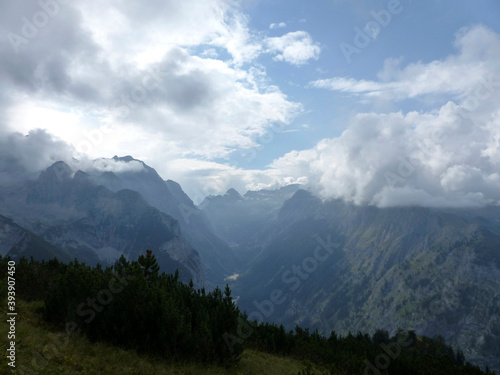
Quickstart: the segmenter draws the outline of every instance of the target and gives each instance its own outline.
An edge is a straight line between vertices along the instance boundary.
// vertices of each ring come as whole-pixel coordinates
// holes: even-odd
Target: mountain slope
[[[70,257],[60,249],[47,242],[32,232],[23,228],[15,223],[10,219],[0,215],[0,256],[8,256],[15,260],[17,260],[23,256],[27,258],[33,257],[36,260],[48,260],[56,258],[64,262],[71,261]]]
[[[171,273],[179,269],[182,280],[187,282],[191,279],[199,286],[204,285],[205,279],[198,253],[187,244],[182,237],[178,222],[171,217],[148,205],[138,192],[127,190],[121,190],[115,193],[104,187],[95,185],[86,173],[80,171],[74,172],[65,162],[57,162],[42,173],[37,181],[25,185],[20,189],[3,192],[10,199],[4,199],[0,207],[0,213],[4,213],[51,244],[61,249],[71,258],[77,258],[90,264],[102,263],[106,265],[115,260],[121,255],[134,258],[143,253],[145,249],[153,250],[163,271]]]
[[[341,333],[362,331],[371,332],[381,327],[394,334],[398,328],[411,329],[428,336],[441,335],[453,346],[463,348],[469,359],[500,357],[500,239],[497,220],[500,216],[500,209],[496,207],[480,210],[440,210],[414,207],[381,209],[374,207],[359,207],[339,201],[322,202],[307,192],[299,189],[291,199],[287,200],[275,218],[267,222],[265,228],[255,235],[253,258],[249,267],[240,271],[240,276],[231,286],[235,295],[239,295],[238,305],[249,313],[251,317],[282,323],[291,328],[297,324],[328,334],[332,329]]]

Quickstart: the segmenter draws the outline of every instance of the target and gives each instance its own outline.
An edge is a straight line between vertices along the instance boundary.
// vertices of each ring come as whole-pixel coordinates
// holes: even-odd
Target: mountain
[[[179,184],[171,180],[164,181],[155,170],[144,163],[129,156],[121,157],[116,156],[111,159],[100,159],[96,161],[97,168],[88,170],[89,178],[94,184],[103,186],[114,192],[126,189],[138,192],[148,204],[165,213],[177,220],[184,238],[199,254],[206,273],[207,280],[211,286],[223,284],[225,277],[233,273],[236,268],[238,261],[233,251],[226,242],[216,235],[209,220],[203,212],[195,206],[191,199],[186,195]]]
[[[4,257],[8,256],[15,260],[17,260],[24,256],[28,258],[32,257],[36,260],[47,260],[57,258],[63,262],[67,262],[71,260],[69,256],[65,252],[49,243],[30,231],[21,227],[8,218],[0,215],[0,255]]]
[[[253,251],[253,244],[256,239],[256,235],[262,231],[270,221],[272,221],[278,213],[284,201],[290,198],[300,187],[300,185],[295,184],[286,186],[276,190],[271,190],[249,191],[242,196],[234,189],[230,189],[223,195],[213,196],[209,196],[198,206],[214,225],[215,230],[218,235],[230,244],[233,248],[237,249],[240,256],[246,251]]]
[[[299,190],[278,209],[268,206],[268,217],[262,217],[252,225],[257,231],[251,235],[252,255],[247,266],[238,271],[238,276],[230,285],[238,300],[238,305],[253,318],[281,323],[290,329],[298,324],[328,335],[332,329],[342,334],[359,331],[370,332],[383,328],[394,334],[399,328],[410,329],[427,336],[441,335],[452,346],[462,348],[469,359],[498,368],[500,355],[500,207],[494,206],[478,209],[453,209],[443,210],[418,207],[380,208],[369,206],[357,206],[338,200],[323,202],[306,191]],[[242,199],[212,198],[206,208],[215,225],[228,228],[227,218],[231,217],[233,229],[249,221],[248,217],[231,216],[233,212],[242,212]],[[232,233],[231,240],[240,245],[249,239],[249,233],[237,230]]]
[[[205,285],[205,278],[199,255],[182,237],[179,223],[170,216],[151,206],[135,191],[124,189],[114,192],[103,186],[95,184],[88,174],[80,170],[75,172],[65,162],[57,162],[41,173],[38,179],[19,186],[4,188],[0,191],[0,214],[8,217],[20,227],[36,234],[39,238],[64,252],[67,259],[77,258],[91,265],[101,263],[105,265],[110,264],[123,255],[130,259],[135,259],[147,249],[154,251],[162,271],[172,273],[179,270],[181,280],[188,282],[191,278],[198,287]],[[18,234],[12,233],[2,239],[2,243],[12,242]]]

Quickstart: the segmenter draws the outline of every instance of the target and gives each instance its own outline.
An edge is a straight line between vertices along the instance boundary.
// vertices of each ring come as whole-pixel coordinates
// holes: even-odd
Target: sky
[[[197,204],[207,195],[223,193],[231,187],[241,191],[278,187],[299,182],[324,199],[341,198],[353,203],[386,206],[410,205],[460,207],[479,206],[500,201],[500,3],[496,0],[385,0],[154,0],[143,2],[133,0],[87,1],[48,0],[15,2],[0,0],[0,183],[7,184],[27,176],[33,176],[57,160],[65,160],[77,169],[95,158],[131,155],[156,169],[163,178],[177,181]]]

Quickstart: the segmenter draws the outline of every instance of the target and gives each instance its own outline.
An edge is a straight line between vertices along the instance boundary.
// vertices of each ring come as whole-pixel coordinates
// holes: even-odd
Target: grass
[[[187,363],[183,364],[151,357],[104,343],[92,343],[83,335],[68,337],[64,332],[60,331],[43,321],[41,314],[43,302],[32,302],[28,303],[18,299],[16,307],[17,311],[16,334],[16,372],[10,370],[6,358],[3,354],[0,366],[0,374],[136,374],[202,375],[251,375],[255,374],[282,375],[295,375],[306,367],[299,361],[290,358],[276,356],[254,350],[246,349],[243,354],[241,360],[235,367],[228,369],[214,365],[206,365],[194,363]],[[6,353],[8,346],[6,317],[6,303],[2,303],[0,310],[2,317],[0,325],[0,347],[1,353]],[[324,370],[315,368],[315,372],[320,375]]]

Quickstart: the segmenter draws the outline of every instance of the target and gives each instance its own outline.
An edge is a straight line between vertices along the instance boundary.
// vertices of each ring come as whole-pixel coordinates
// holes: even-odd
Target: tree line
[[[135,261],[129,261],[123,256],[111,267],[90,267],[76,260],[66,264],[55,259],[48,261],[21,258],[16,265],[16,294],[19,299],[44,301],[44,318],[70,334],[85,333],[91,340],[102,341],[172,360],[222,364],[228,366],[238,362],[245,347],[273,354],[292,357],[310,363],[315,363],[327,369],[329,374],[426,375],[442,374],[467,375],[493,374],[467,362],[462,351],[447,346],[442,337],[430,338],[416,335],[413,331],[400,331],[391,337],[387,331],[379,330],[372,335],[360,333],[341,336],[332,331],[328,338],[298,326],[287,332],[282,325],[252,322],[233,302],[230,289],[227,285],[223,292],[219,287],[208,293],[204,288],[195,289],[192,282],[188,284],[181,283],[177,272],[172,275],[160,272],[158,264],[152,252],[148,250]],[[8,257],[0,257],[0,280],[6,279]],[[228,337],[241,337],[243,323],[252,332],[243,339],[228,341]],[[1,281],[0,296],[6,296],[6,282]],[[312,374],[310,365],[301,374]]]

